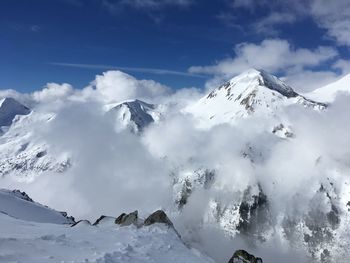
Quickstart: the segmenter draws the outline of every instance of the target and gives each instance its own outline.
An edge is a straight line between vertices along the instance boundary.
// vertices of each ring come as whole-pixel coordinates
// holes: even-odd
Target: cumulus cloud
[[[168,95],[173,94],[181,101],[181,98],[187,98],[186,93],[190,92],[199,94],[199,91],[195,89],[189,89],[185,91],[180,90],[174,93],[170,88],[156,81],[144,79],[139,80],[128,74],[117,70],[105,71],[102,75],[96,75],[95,79],[89,85],[82,89],[76,89],[69,84],[65,83],[61,84],[55,83],[48,83],[41,89],[28,94],[20,93],[14,90],[0,90],[0,98],[11,97],[16,99],[26,105],[33,107],[60,107],[65,100],[85,102],[90,101],[94,102],[98,101],[104,103],[117,103],[132,99],[141,99],[150,102],[157,100],[165,100],[169,101]]]
[[[189,68],[189,72],[209,74],[215,75],[217,77],[207,83],[210,87],[212,83],[216,84],[224,79],[227,79],[242,72],[247,69],[252,67],[266,70],[273,73],[282,73],[287,76],[291,83],[299,83],[291,79],[295,76],[306,74],[303,69],[318,66],[324,62],[330,61],[336,57],[339,53],[334,48],[321,46],[315,49],[295,48],[288,41],[281,39],[265,39],[260,44],[250,43],[243,43],[236,45],[234,49],[236,55],[232,58],[227,58],[217,62],[213,65],[205,66],[193,66]],[[326,82],[325,80],[318,82],[316,78],[321,76],[329,78],[333,74],[329,71],[326,75],[316,71],[316,75],[312,78],[316,81],[314,85],[310,86],[298,86],[297,88],[304,90],[309,90]],[[308,71],[308,77],[310,78],[313,71]]]
[[[152,80],[138,80],[130,75],[127,74],[120,71],[107,71],[101,75],[97,75],[95,80],[92,84],[93,92],[100,96],[107,102],[118,102],[130,99],[134,99],[136,98],[149,100],[152,98],[163,96],[166,94],[170,93],[170,89],[166,86]]]
[[[62,84],[52,83],[48,83],[42,90],[33,92],[32,95],[33,99],[38,102],[44,101],[45,102],[51,102],[58,99],[61,99],[68,96],[73,94],[73,87],[69,84],[66,83]]]
[[[21,103],[27,106],[28,106],[32,105],[33,101],[31,96],[28,94],[24,94],[12,89],[7,89],[3,90],[0,90],[0,99],[7,98],[5,97],[10,97],[15,99]]]
[[[236,45],[234,49],[236,57],[232,58],[228,58],[218,62],[214,65],[208,66],[193,66],[189,68],[189,71],[195,73],[219,74],[230,75],[237,74],[250,67],[261,68],[272,72],[296,67],[315,66],[323,62],[333,58],[337,55],[337,51],[333,48],[321,46],[313,50],[301,48],[294,48],[288,41],[280,39],[265,39],[260,44],[250,43],[241,43]]]

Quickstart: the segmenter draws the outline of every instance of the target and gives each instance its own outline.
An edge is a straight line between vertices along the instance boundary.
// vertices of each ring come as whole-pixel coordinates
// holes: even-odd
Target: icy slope
[[[227,82],[218,88],[214,90],[194,104],[186,108],[185,111],[191,113],[201,120],[203,126],[209,126],[222,123],[235,123],[238,119],[246,118],[250,116],[263,117],[269,116],[273,117],[277,111],[283,110],[284,107],[295,104],[299,104],[305,107],[321,110],[326,105],[309,100],[293,91],[293,89],[274,76],[270,75],[263,71],[259,71],[252,68]]]
[[[74,218],[68,218],[66,214],[61,212],[56,211],[33,201],[30,197],[23,192],[16,190],[12,191],[3,189],[0,189],[0,214],[5,214],[11,217],[18,219],[35,222],[43,223],[66,224],[70,224],[74,223]]]
[[[10,126],[16,115],[26,115],[30,113],[30,109],[15,100],[16,99],[10,98],[2,98],[4,99],[0,99],[0,128],[3,126]]]
[[[310,98],[318,101],[325,102],[332,102],[339,93],[344,92],[350,94],[350,73],[339,80],[335,82],[315,90],[305,95]]]

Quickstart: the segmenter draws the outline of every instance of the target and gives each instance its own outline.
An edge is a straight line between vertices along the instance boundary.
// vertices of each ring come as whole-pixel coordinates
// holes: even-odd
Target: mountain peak
[[[30,109],[20,103],[16,100],[12,98],[8,97],[6,97],[0,100],[0,127],[3,126],[7,126],[11,125],[12,122],[16,115],[26,115],[30,113]]]
[[[292,88],[276,77],[263,70],[250,69],[233,78],[214,90],[194,104],[188,107],[184,110],[191,113],[202,121],[204,126],[211,126],[216,124],[237,122],[236,120],[254,115],[260,115],[265,116],[270,115],[274,115],[286,106],[293,104],[299,104],[305,107],[316,109],[323,109],[325,105],[307,99],[295,92]]]
[[[115,118],[116,118],[123,128],[128,128],[132,131],[136,133],[141,131],[147,126],[154,121],[159,118],[159,114],[156,110],[156,106],[137,99],[129,100],[119,103],[109,110],[109,114],[113,114]]]
[[[275,76],[270,74],[263,70],[259,69],[251,68],[239,75],[231,79],[228,83],[233,84],[239,82],[255,81],[258,85],[258,87],[263,87],[272,90],[276,91],[282,95],[288,98],[290,98],[298,96],[298,94],[289,86],[281,80]]]

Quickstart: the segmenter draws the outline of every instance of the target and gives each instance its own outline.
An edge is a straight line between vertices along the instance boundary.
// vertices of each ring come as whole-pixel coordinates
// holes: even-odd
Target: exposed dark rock
[[[74,223],[75,223],[75,218],[72,216],[67,216],[69,215],[65,212],[59,211],[60,214],[66,218]]]
[[[45,151],[40,151],[42,152],[38,152],[36,155],[37,158],[40,158],[46,155],[48,153]]]
[[[144,225],[146,226],[151,225],[157,223],[161,223],[165,224],[169,226],[173,226],[173,224],[166,214],[163,210],[157,210],[157,211],[153,213],[144,221]]]
[[[30,202],[34,202],[33,199],[30,198],[24,191],[22,192],[19,190],[16,189],[12,191],[16,196],[26,201]]]
[[[263,263],[262,259],[253,255],[249,254],[247,251],[243,250],[237,250],[233,255],[229,261],[228,263]]]
[[[324,249],[325,247],[330,248],[334,247],[335,243],[335,237],[336,233],[335,230],[339,227],[341,218],[340,217],[340,209],[337,205],[337,192],[332,182],[324,182],[316,192],[314,196],[310,201],[308,210],[302,217],[286,219],[283,225],[284,231],[289,240],[296,240],[302,234],[307,249],[310,255],[318,262],[334,262],[333,256],[330,252],[330,250]],[[327,206],[329,211],[325,210],[325,206],[320,206],[320,200]],[[300,226],[304,226],[301,229]]]
[[[132,224],[137,225],[138,217],[138,212],[137,210],[133,212],[128,214],[123,213],[118,217],[115,220],[115,224],[118,224],[122,226],[127,226]]]
[[[88,220],[80,220],[75,223],[70,226],[73,227],[74,227],[78,225],[91,225],[90,221]]]
[[[254,90],[243,99],[241,100],[240,104],[244,106],[245,106],[245,108],[249,113],[253,113],[254,111],[254,106],[253,106],[255,102],[254,101],[254,100],[256,96],[257,91],[255,90]]]
[[[102,215],[93,223],[93,227],[94,226],[98,225],[100,221],[106,217],[105,215]]]
[[[278,125],[273,128],[272,133],[275,134],[278,132],[282,131],[282,133],[284,129],[284,134],[286,138],[293,138],[294,136],[294,134],[286,129],[285,127],[282,123]]]
[[[330,250],[324,249],[322,253],[321,254],[321,262],[323,263],[327,263],[332,261],[331,259],[331,255],[329,251]]]
[[[239,207],[240,221],[236,228],[239,232],[245,236],[250,237],[264,241],[263,233],[269,228],[271,222],[270,215],[269,206],[268,202],[267,197],[259,186],[259,195],[252,195],[250,186],[245,191],[243,196],[243,200]]]
[[[102,215],[93,223],[93,226],[96,226],[100,224],[104,221],[111,220],[109,221],[113,221],[116,219],[113,217]]]
[[[182,188],[180,192],[179,197],[181,197],[174,201],[178,205],[179,209],[182,209],[187,203],[188,199],[194,190],[198,187],[202,187],[205,189],[209,189],[212,185],[214,183],[215,177],[215,170],[205,169],[200,169],[193,171],[194,175],[190,178],[185,178],[181,183],[177,180],[175,178],[174,183],[175,184],[182,184]]]
[[[186,178],[182,188],[180,195],[182,197],[178,200],[176,200],[176,202],[178,205],[178,206],[180,209],[187,204],[187,201],[192,192],[192,186],[191,182],[187,179]]]

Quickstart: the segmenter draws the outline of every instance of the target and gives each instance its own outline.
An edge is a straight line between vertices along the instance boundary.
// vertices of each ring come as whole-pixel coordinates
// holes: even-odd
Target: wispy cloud
[[[106,6],[110,8],[114,8],[122,6],[127,6],[135,8],[150,9],[162,9],[162,8],[171,6],[186,7],[192,4],[194,0],[125,0],[115,1],[107,0],[103,0],[102,3],[106,5]]]
[[[147,73],[159,75],[173,75],[189,77],[206,78],[206,76],[189,72],[185,72],[173,70],[163,69],[154,68],[132,67],[122,67],[110,65],[92,64],[67,63],[52,62],[47,64],[51,65],[56,66],[70,67],[88,69],[94,69],[113,70],[113,69],[117,70],[133,72]]]
[[[42,27],[38,25],[34,24],[33,25],[29,25],[14,23],[15,24],[10,24],[9,27],[14,30],[20,32],[29,32],[36,33],[42,30]]]

